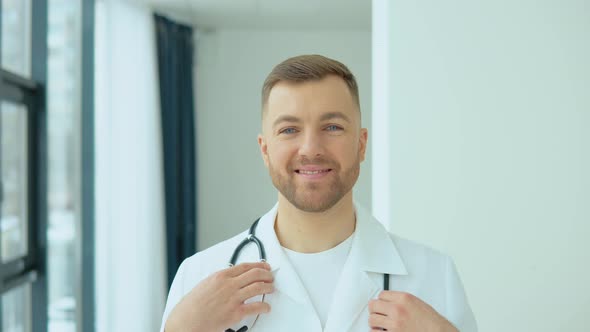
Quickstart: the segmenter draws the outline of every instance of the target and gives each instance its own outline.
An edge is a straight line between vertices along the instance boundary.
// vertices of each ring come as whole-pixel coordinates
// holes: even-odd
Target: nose
[[[317,134],[311,131],[307,131],[302,137],[302,141],[300,146],[299,151],[300,156],[309,158],[313,158],[318,157],[324,155],[324,146],[321,137]]]

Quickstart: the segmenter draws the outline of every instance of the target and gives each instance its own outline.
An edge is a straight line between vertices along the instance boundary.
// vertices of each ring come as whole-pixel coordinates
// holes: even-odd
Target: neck
[[[282,246],[293,251],[304,253],[315,253],[324,251],[333,248],[348,238],[354,232],[356,221],[354,208],[351,191],[346,195],[335,205],[327,211],[316,213],[301,211],[294,206],[280,194],[276,220],[274,228],[278,239]]]

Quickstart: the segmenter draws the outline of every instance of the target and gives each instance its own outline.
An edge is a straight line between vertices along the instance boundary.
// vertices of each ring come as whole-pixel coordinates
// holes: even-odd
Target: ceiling
[[[338,29],[371,29],[371,0],[128,0],[146,5],[173,18],[198,27],[209,28],[255,28]]]

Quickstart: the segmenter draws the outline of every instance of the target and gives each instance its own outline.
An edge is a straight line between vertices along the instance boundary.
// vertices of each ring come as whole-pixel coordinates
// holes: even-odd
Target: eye
[[[293,134],[297,132],[295,128],[291,127],[290,127],[283,129],[279,131],[279,134]]]
[[[325,128],[328,131],[339,131],[343,129],[343,128],[337,125],[330,125]]]

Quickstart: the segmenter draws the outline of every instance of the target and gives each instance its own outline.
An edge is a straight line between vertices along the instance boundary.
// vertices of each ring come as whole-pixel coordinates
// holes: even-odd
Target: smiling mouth
[[[327,169],[323,170],[295,170],[296,173],[304,175],[314,175],[326,173],[330,172],[333,169]]]

